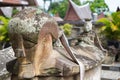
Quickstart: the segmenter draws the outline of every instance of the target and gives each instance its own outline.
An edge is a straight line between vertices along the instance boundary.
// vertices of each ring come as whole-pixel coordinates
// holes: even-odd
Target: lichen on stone
[[[36,10],[35,14],[30,13],[27,12],[30,12],[30,9],[26,10],[22,10],[24,11],[19,13],[16,15],[17,16],[12,19],[11,20],[9,24],[9,31],[12,33],[33,33],[37,31],[39,32],[39,31],[42,27],[44,24],[45,23],[50,19],[51,20],[48,14],[45,13],[40,10],[36,9]],[[32,16],[30,17],[24,17],[30,14]]]
[[[10,32],[15,33],[32,33],[40,30],[41,27],[42,29],[43,24],[49,19],[47,17],[44,17],[40,18],[40,19],[39,23],[36,19],[35,21],[35,18],[29,18],[22,20],[19,18],[15,18],[11,20],[9,26],[10,26],[9,30],[10,28]],[[36,24],[37,26],[38,27],[35,26]]]
[[[26,9],[21,11],[12,18],[9,23],[9,27],[8,30],[9,28],[9,33],[16,34],[22,34],[22,36],[26,39],[28,39],[33,42],[35,41],[36,44],[38,38],[38,34],[40,30],[43,26],[44,24],[48,22],[53,23],[57,25],[57,23],[51,16],[44,12],[36,8],[32,8],[34,9],[28,8],[30,9]]]

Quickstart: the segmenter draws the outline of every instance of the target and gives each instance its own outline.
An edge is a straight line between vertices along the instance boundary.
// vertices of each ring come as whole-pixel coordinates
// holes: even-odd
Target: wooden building
[[[68,9],[65,16],[64,20],[67,21],[71,20],[70,21],[72,20],[73,21],[84,19],[91,19],[92,18],[91,11],[89,5],[89,4],[84,5],[80,6],[75,4],[72,0],[69,0],[69,4]]]
[[[90,4],[87,4],[80,6],[76,4],[71,0],[69,0],[69,2],[68,9],[67,9],[65,17],[64,16],[64,21],[59,21],[58,24],[60,25],[64,25],[62,24],[68,23],[78,26],[84,26],[84,20],[87,19],[92,19],[91,11],[89,5]]]

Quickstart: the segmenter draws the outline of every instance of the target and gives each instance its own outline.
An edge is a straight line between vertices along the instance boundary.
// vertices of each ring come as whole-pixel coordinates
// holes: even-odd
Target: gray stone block
[[[9,80],[10,75],[6,68],[6,63],[14,59],[15,59],[13,49],[11,47],[7,47],[9,48],[6,48],[2,50],[0,50],[0,80]]]

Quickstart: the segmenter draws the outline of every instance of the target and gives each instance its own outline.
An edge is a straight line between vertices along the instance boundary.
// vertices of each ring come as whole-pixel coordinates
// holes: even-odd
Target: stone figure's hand
[[[25,57],[24,53],[22,49],[15,49],[15,54],[16,52],[15,56],[19,58],[20,57]]]

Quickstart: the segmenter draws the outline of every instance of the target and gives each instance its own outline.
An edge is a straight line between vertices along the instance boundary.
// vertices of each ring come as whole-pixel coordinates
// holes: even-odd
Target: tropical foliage
[[[97,21],[100,22],[104,23],[104,27],[103,25],[100,29],[102,35],[103,33],[105,35],[107,39],[114,40],[120,40],[120,12],[115,12],[111,14],[112,15],[107,18],[102,18],[99,20]]]
[[[2,16],[0,16],[0,42],[9,41],[8,34],[8,25],[9,19]]]
[[[72,29],[73,26],[70,24],[67,23],[62,26],[61,27],[64,31],[64,32],[68,37],[71,33]]]
[[[109,9],[107,5],[104,0],[96,0],[90,1],[86,0],[88,1],[83,2],[83,4],[89,3],[90,5],[91,11],[99,14],[99,13],[107,11],[109,11]]]

